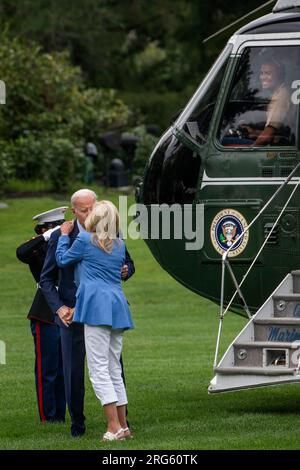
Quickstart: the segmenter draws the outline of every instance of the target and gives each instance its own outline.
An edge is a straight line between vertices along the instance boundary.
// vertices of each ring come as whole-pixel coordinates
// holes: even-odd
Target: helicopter
[[[142,181],[136,191],[136,202],[145,207],[147,214],[142,216],[149,222],[154,209],[169,208],[170,214],[174,207],[190,216],[198,242],[195,249],[186,249],[190,240],[182,230],[180,237],[176,236],[176,224],[186,218],[177,219],[175,212],[170,216],[169,237],[163,237],[163,228],[153,237],[145,237],[145,241],[158,263],[181,284],[196,293],[220,305],[220,323],[214,364],[216,375],[210,386],[210,393],[300,380],[300,349],[298,345],[300,336],[300,307],[300,287],[298,282],[300,262],[300,210],[298,185],[300,181],[299,91],[300,81],[300,1],[277,0],[272,12],[240,28],[230,39],[189,102],[170,128],[161,137],[149,158]],[[250,322],[229,348],[219,364],[217,360],[223,319],[228,310],[245,314]],[[269,66],[277,77],[277,88],[269,86],[263,75]],[[255,327],[255,321],[265,322],[264,327]],[[285,111],[283,94],[289,97]],[[275,111],[276,100],[281,106],[281,111]],[[271,128],[271,136],[266,137],[267,126]]]
[[[219,303],[221,278],[220,259],[228,246],[218,236],[223,224],[232,220],[225,215],[230,208],[237,235],[257,215],[265,203],[294,168],[300,158],[298,135],[298,105],[292,104],[293,121],[287,131],[290,135],[284,135],[277,144],[258,147],[245,143],[239,122],[249,121],[249,116],[258,123],[265,118],[266,99],[259,95],[257,79],[259,64],[264,55],[274,57],[285,66],[286,81],[293,83],[300,75],[300,2],[280,1],[271,14],[252,22],[238,31],[230,40],[192,98],[176,121],[162,136],[151,155],[141,184],[137,192],[137,201],[149,208],[153,205],[174,204],[189,206],[191,211],[198,204],[204,204],[204,242],[202,250],[186,252],[185,247],[186,240],[146,239],[146,243],[161,266],[183,285],[202,296]],[[256,311],[287,272],[300,266],[299,217],[299,202],[295,197],[257,262],[244,291],[252,311]],[[252,231],[231,254],[231,262],[235,267],[237,276],[241,278],[253,259],[258,247],[272,227],[288,193],[287,187],[254,227]],[[298,4],[293,10],[285,10],[285,4]],[[230,285],[226,290],[226,299],[230,298],[232,290]]]

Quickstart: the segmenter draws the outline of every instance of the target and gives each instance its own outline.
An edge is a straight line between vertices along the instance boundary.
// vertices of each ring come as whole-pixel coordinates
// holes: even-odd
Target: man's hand
[[[62,306],[57,312],[58,315],[61,320],[66,327],[70,326],[69,325],[72,321],[73,314],[75,310],[66,306]]]
[[[68,315],[67,320],[69,324],[72,323],[75,309],[75,306],[74,308],[70,308],[69,311],[69,317]]]
[[[242,133],[242,137],[245,138],[249,139],[254,140],[258,137],[261,132],[261,130],[255,128],[250,125],[242,124],[239,127]]]
[[[74,222],[72,221],[67,221],[63,223],[60,228],[61,228],[61,234],[64,235],[69,235],[71,231],[72,231],[74,226]]]
[[[124,265],[121,270],[121,279],[123,280],[127,278],[128,274],[128,265]]]

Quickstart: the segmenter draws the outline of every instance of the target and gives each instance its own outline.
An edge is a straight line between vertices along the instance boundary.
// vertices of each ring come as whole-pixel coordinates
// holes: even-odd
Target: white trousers
[[[127,397],[125,388],[121,373],[121,368],[120,359],[122,347],[123,330],[119,330],[104,326],[91,326],[84,323],[84,330],[86,351],[89,375],[95,393],[97,397],[101,402],[102,406],[107,404],[114,403],[118,406],[127,405]]]

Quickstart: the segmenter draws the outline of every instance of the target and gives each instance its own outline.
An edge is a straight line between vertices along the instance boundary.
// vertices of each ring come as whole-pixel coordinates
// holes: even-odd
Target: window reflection
[[[201,157],[199,153],[202,150],[193,151],[175,137],[171,127],[164,135],[153,152],[144,179],[143,199],[146,204],[166,203],[192,204],[195,199],[199,174],[201,165]],[[174,127],[178,130],[184,130],[188,139],[201,145],[206,144],[211,126],[211,121],[232,48],[229,44],[224,50],[176,122]]]
[[[191,204],[195,197],[201,160],[199,155],[186,147],[169,131],[162,138],[151,159],[149,167],[145,176],[144,185],[144,202],[147,204],[163,203],[170,204],[176,203],[183,204]]]
[[[228,62],[231,48],[228,48],[222,57],[222,61],[219,65],[219,68],[211,78],[204,91],[196,101],[194,106],[190,108],[188,104],[186,113],[189,111],[185,119],[182,123],[183,128],[187,134],[191,136],[193,140],[202,145],[207,142],[211,121],[221,86]]]

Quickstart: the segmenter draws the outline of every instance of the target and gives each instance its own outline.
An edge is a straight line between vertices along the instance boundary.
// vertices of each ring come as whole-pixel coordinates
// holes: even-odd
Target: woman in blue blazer
[[[91,213],[85,221],[86,232],[80,232],[70,249],[69,233],[72,229],[72,222],[67,222],[61,226],[61,235],[57,244],[56,258],[59,268],[75,263],[75,281],[78,288],[76,296],[76,302],[73,321],[84,324],[85,342],[89,374],[94,390],[104,409],[107,419],[107,432],[103,435],[103,440],[119,440],[131,436],[126,420],[127,395],[121,373],[120,357],[122,349],[122,339],[124,330],[134,328],[127,300],[121,288],[121,269],[125,261],[125,243],[118,237],[119,229],[119,215],[115,206],[110,201],[100,201],[95,204]]]

